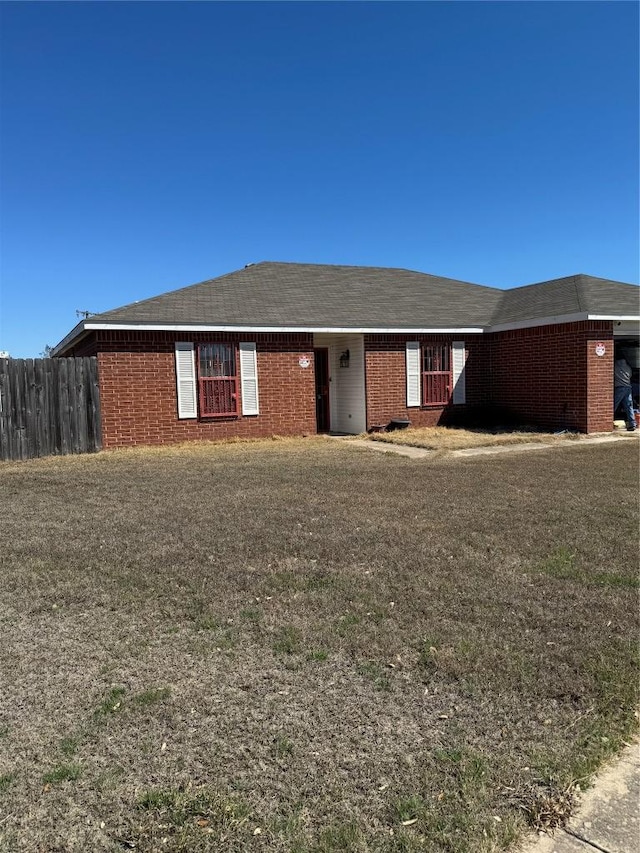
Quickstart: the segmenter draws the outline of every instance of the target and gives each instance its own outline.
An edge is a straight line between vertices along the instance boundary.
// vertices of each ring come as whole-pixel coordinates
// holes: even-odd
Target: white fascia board
[[[597,321],[606,321],[623,322],[627,321],[636,322],[640,322],[640,315],[588,315],[587,319]]]
[[[274,326],[218,325],[148,324],[115,324],[93,323],[88,322],[84,325],[86,330],[139,331],[209,332],[266,333],[284,333],[355,334],[483,334],[483,327],[429,328],[407,328],[385,327],[375,328],[353,327]]]

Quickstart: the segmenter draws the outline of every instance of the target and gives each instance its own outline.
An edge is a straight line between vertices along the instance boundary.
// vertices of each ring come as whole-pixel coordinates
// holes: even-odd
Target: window
[[[422,344],[418,341],[406,341],[406,407],[429,407],[466,404],[466,367],[467,353],[465,341],[454,341],[449,344],[438,343],[434,344]]]
[[[259,415],[259,397],[256,342],[240,342],[236,344],[206,344],[198,346],[191,342],[175,342],[176,387],[178,418],[183,419],[230,417],[239,415],[238,395],[240,391],[243,417]],[[240,371],[240,389],[238,385],[237,363]]]
[[[446,344],[424,345],[422,355],[422,405],[426,406],[433,405],[446,405],[450,401],[452,385],[451,359],[450,346]]]
[[[238,411],[237,390],[236,359],[235,346],[228,344],[216,343],[198,346],[198,375],[199,409],[201,417],[221,417],[237,415]]]

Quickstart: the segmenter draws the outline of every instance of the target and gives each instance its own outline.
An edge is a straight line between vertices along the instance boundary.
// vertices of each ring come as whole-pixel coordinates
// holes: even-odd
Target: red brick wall
[[[97,352],[99,366],[103,444],[105,448],[169,443],[197,439],[218,439],[232,437],[269,437],[273,435],[302,435],[316,432],[314,371],[312,339],[310,335],[248,335],[163,333],[98,332],[94,341],[82,345],[83,350]],[[260,415],[217,419],[178,419],[174,345],[176,340],[202,342],[256,340]],[[310,356],[311,367],[304,369],[297,362],[302,354]],[[238,395],[242,391],[238,380]]]
[[[408,418],[414,426],[428,426],[463,421],[465,416],[475,417],[477,407],[490,406],[510,414],[517,420],[550,429],[566,428],[583,432],[611,431],[612,427],[613,385],[613,340],[611,322],[589,322],[553,325],[478,336],[464,335],[467,352],[466,373],[466,405],[430,408],[406,407],[405,345],[408,337],[400,335],[365,336],[365,359],[368,426],[387,423],[393,417]],[[464,336],[413,336],[409,339],[424,342],[452,342]],[[600,357],[595,354],[596,341],[605,342],[606,354]]]
[[[608,326],[606,333],[602,328],[596,335],[592,332],[588,334],[586,367],[587,373],[587,422],[586,433],[612,431],[613,424],[614,383],[613,379],[614,365],[614,342],[611,322],[597,326]],[[605,343],[606,351],[605,356],[598,356],[595,351],[597,342]]]
[[[103,442],[105,448],[142,444],[157,444],[187,440],[312,434],[316,432],[313,342],[311,334],[263,335],[192,334],[161,332],[102,332],[94,332],[66,355],[98,355],[100,380]],[[466,374],[466,406],[406,408],[405,344],[407,339],[450,343],[461,335],[364,335],[367,427],[398,417],[408,418],[416,427],[450,422],[487,403],[509,409],[518,419],[549,428],[566,428],[589,432],[612,430],[613,382],[613,340],[611,322],[584,322],[465,337],[467,351]],[[194,343],[222,341],[237,343],[241,340],[256,340],[260,405],[259,416],[218,419],[178,419],[175,374],[174,341],[191,339]],[[596,340],[605,342],[606,354],[599,358],[595,353]],[[311,367],[302,369],[297,361],[302,354],[310,356]]]
[[[367,407],[367,426],[387,423],[393,418],[408,418],[413,426],[431,426],[446,423],[455,417],[461,417],[469,407],[484,402],[487,394],[486,382],[488,359],[488,347],[485,339],[480,336],[444,335],[365,335],[365,372]],[[464,338],[467,355],[465,372],[466,386],[466,405],[431,407],[406,407],[406,340],[417,340],[423,343],[451,342]]]
[[[614,360],[613,333],[610,328],[605,334],[599,335],[590,334],[587,343],[587,426],[585,432],[610,432],[613,428],[613,366]],[[596,356],[596,344],[599,340],[605,344],[607,350],[604,356]]]
[[[612,427],[613,387],[613,339],[611,322],[586,322],[553,325],[496,333],[489,336],[490,345],[491,401],[509,408],[520,419],[551,429],[566,428],[583,432],[611,431]],[[604,341],[607,353],[601,357],[595,354],[596,341]]]

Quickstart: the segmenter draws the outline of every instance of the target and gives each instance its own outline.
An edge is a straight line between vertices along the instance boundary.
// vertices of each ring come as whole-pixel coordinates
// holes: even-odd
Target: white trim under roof
[[[259,326],[210,324],[206,325],[140,324],[115,324],[85,323],[85,330],[169,331],[192,332],[217,332],[290,333],[372,334],[383,334],[426,333],[430,334],[443,333],[447,334],[462,333],[483,333],[483,327],[414,328],[398,327],[338,327],[298,326]]]
[[[262,326],[217,324],[195,325],[184,324],[98,323],[83,320],[51,351],[54,355],[63,350],[73,341],[85,332],[97,330],[116,331],[168,331],[184,333],[195,332],[268,333],[278,334],[287,333],[350,334],[458,334],[462,335],[490,333],[530,328],[540,326],[587,321],[640,322],[640,315],[593,315],[583,312],[524,320],[480,327],[382,327],[306,326]]]
[[[589,315],[588,320],[622,322],[627,321],[636,322],[640,322],[640,315],[621,315],[617,316],[607,315]]]

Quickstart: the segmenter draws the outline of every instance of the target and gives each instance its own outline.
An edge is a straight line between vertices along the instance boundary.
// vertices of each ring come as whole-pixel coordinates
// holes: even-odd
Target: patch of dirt
[[[475,430],[460,428],[436,427],[415,427],[389,432],[372,433],[366,437],[373,441],[403,445],[437,451],[446,451],[470,449],[480,447],[495,447],[541,443],[552,444],[570,441],[579,441],[586,437],[580,434],[563,431],[558,433],[529,431],[501,431]]]

